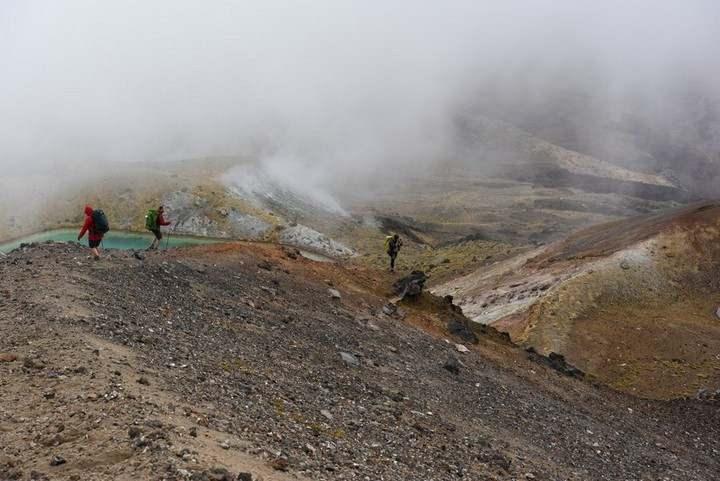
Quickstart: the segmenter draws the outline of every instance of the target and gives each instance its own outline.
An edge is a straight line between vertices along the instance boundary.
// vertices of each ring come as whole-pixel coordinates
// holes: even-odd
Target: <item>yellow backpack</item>
[[[386,236],[384,246],[385,244],[385,249],[386,253],[390,253],[391,247],[391,243],[393,239],[393,237],[391,234],[390,236]]]

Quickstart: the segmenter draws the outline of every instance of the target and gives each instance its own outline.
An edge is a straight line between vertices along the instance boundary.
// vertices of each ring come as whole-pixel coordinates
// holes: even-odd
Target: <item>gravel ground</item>
[[[637,399],[564,375],[530,359],[528,354],[487,333],[464,351],[444,327],[448,313],[427,298],[390,316],[383,312],[393,279],[389,274],[354,266],[312,262],[287,249],[266,245],[239,244],[206,246],[153,253],[114,252],[95,263],[77,245],[50,244],[23,248],[0,260],[0,479],[237,479],[240,472],[253,479],[469,480],[716,480],[720,471],[720,415],[717,404],[687,400],[667,403]]]

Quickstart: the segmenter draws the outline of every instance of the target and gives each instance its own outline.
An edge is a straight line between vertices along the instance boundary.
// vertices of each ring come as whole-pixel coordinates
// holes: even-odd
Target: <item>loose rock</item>
[[[460,371],[460,367],[461,365],[458,359],[453,356],[450,356],[444,364],[443,367],[445,369],[453,374],[458,375]]]
[[[24,359],[23,364],[24,367],[30,369],[35,369],[37,370],[42,369],[45,367],[45,363],[40,359],[32,357],[28,357]]]
[[[17,356],[13,354],[7,353],[0,353],[0,362],[13,362],[17,360]]]
[[[352,354],[345,352],[341,352],[340,355],[342,359],[347,365],[354,366],[358,366],[359,364],[359,360]]]

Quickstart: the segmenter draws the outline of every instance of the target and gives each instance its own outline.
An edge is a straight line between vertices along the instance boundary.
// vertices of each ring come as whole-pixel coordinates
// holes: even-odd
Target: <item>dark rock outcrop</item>
[[[402,299],[418,297],[422,292],[427,278],[425,273],[421,271],[412,271],[411,274],[400,279],[393,284],[394,292]]]
[[[567,376],[581,379],[585,377],[585,373],[567,362],[562,354],[552,352],[547,356],[540,355],[533,347],[529,347],[525,350],[529,354],[528,358],[534,361],[547,366]]]

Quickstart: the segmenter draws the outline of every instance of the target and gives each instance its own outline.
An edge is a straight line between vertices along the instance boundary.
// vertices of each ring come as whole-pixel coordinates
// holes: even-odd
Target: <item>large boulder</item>
[[[400,279],[393,284],[393,288],[395,292],[401,299],[418,297],[422,292],[427,278],[424,272],[420,271],[412,271],[411,274]]]

